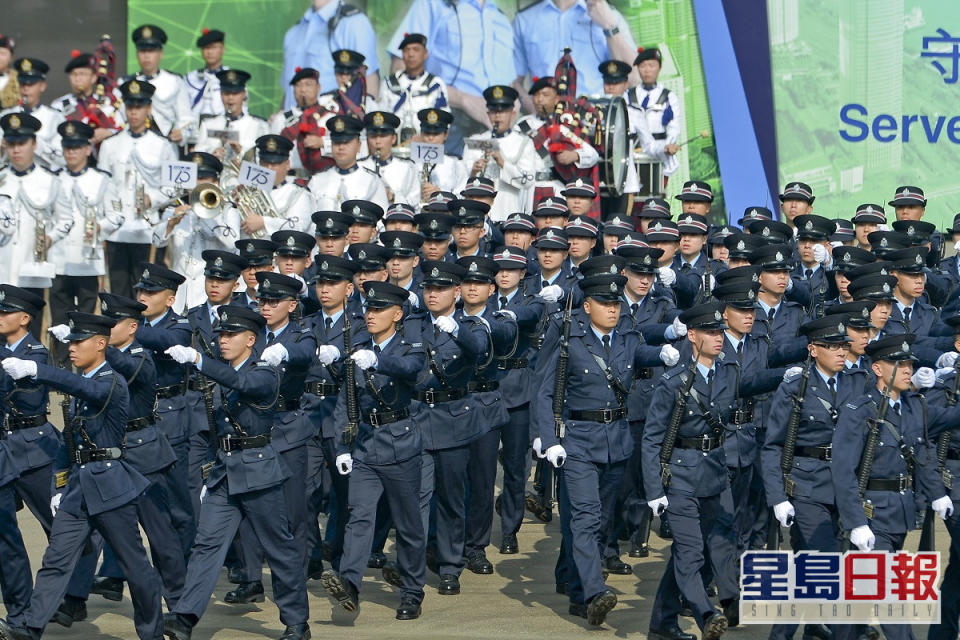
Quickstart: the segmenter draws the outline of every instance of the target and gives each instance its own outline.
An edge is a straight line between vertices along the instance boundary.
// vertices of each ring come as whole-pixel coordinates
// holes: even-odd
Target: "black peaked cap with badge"
[[[8,284],[0,284],[0,313],[24,312],[36,318],[40,316],[46,304],[42,296],[39,296],[25,289]]]
[[[626,264],[626,259],[619,255],[598,255],[590,258],[581,263],[578,269],[580,276],[584,279],[598,275],[616,275],[621,273]]]
[[[460,285],[466,273],[465,268],[456,263],[443,261],[426,261],[421,264],[421,270],[423,274],[423,281],[424,286],[429,286],[448,287]]]
[[[200,254],[205,263],[205,268],[204,273],[205,277],[210,277],[225,280],[234,280],[238,278],[247,265],[246,261],[239,255],[228,251],[211,249],[207,249]]]
[[[395,231],[386,231],[380,234],[379,238],[382,243],[384,248],[390,253],[391,257],[395,256],[406,257],[413,257],[417,256],[424,239],[422,235],[417,233],[406,231],[397,230]]]
[[[145,262],[139,263],[140,279],[134,286],[134,290],[138,289],[150,292],[166,290],[176,291],[181,284],[187,279],[184,276],[168,268],[164,265]]]
[[[282,136],[274,134],[267,134],[257,138],[255,142],[258,155],[261,161],[272,163],[281,163],[288,159],[291,151],[295,145],[289,140]]]
[[[364,294],[364,301],[367,307],[377,309],[381,309],[393,306],[397,306],[402,307],[409,298],[409,291],[401,287],[387,282],[375,281],[366,281],[361,284]]]
[[[711,331],[714,330],[721,330],[727,328],[723,319],[723,312],[725,309],[725,304],[719,301],[710,301],[692,307],[681,313],[679,317],[680,321],[686,325],[688,329]]]
[[[98,296],[100,300],[100,308],[102,315],[119,320],[125,318],[140,320],[143,312],[147,309],[147,306],[131,298],[105,292],[99,292]]]
[[[491,258],[483,256],[467,256],[458,259],[456,263],[465,269],[465,273],[463,279],[464,282],[479,282],[489,284],[493,284],[500,268],[496,261]]]
[[[350,258],[358,264],[360,271],[368,272],[373,271],[378,271],[386,268],[386,263],[390,258],[390,252],[381,245],[372,243],[356,243],[350,245],[347,250]]]
[[[317,211],[311,214],[311,219],[316,228],[315,232],[315,236],[320,237],[342,237],[348,235],[350,226],[355,222],[354,217],[339,211]]]
[[[258,283],[257,296],[260,299],[280,300],[289,298],[294,299],[298,299],[302,288],[302,283],[299,279],[286,275],[278,273],[264,271],[260,271],[255,274]]]
[[[578,281],[578,285],[586,298],[592,299],[603,302],[615,302],[620,301],[622,295],[627,281],[626,277],[619,274],[603,273],[605,274],[594,275],[584,278]]]
[[[258,312],[246,306],[230,304],[219,307],[217,314],[220,322],[214,329],[214,333],[236,333],[247,331],[259,334],[266,325],[266,319]]]
[[[360,269],[360,265],[355,261],[346,258],[328,255],[318,255],[315,263],[316,267],[316,271],[311,281],[312,285],[318,282],[342,282],[340,281],[352,282],[353,277]]]
[[[112,329],[116,324],[117,320],[108,316],[91,314],[85,312],[71,311],[66,314],[68,319],[67,324],[70,332],[64,339],[68,341],[82,341],[95,336],[102,336],[109,337]]]
[[[245,261],[247,267],[264,266],[272,264],[276,248],[276,244],[270,240],[254,238],[235,241],[234,245],[239,250],[241,258]]]
[[[291,230],[287,229],[277,231],[272,234],[270,239],[277,245],[275,251],[276,255],[284,255],[298,257],[308,257],[313,250],[316,244],[316,239],[311,234],[296,230]]]
[[[882,337],[868,344],[865,349],[867,354],[872,360],[877,361],[881,360],[893,362],[910,361],[916,362],[919,359],[912,352],[911,347],[916,340],[916,335],[907,333],[903,334],[891,335]]]
[[[353,216],[355,224],[362,224],[371,226],[375,226],[379,220],[383,217],[384,212],[382,208],[375,203],[364,200],[355,199],[345,201],[341,203],[341,212]]]
[[[845,343],[850,341],[846,331],[846,325],[843,317],[835,315],[826,315],[809,321],[801,325],[799,328],[800,333],[807,337],[809,343]]]
[[[853,302],[831,305],[825,308],[825,314],[829,316],[837,315],[845,318],[845,321],[848,327],[856,329],[870,329],[875,328],[871,322],[871,313],[876,306],[876,302],[872,300],[862,300]]]

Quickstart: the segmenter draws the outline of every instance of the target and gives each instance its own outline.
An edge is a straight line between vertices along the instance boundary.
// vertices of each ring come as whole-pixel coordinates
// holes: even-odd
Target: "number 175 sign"
[[[242,161],[238,178],[239,183],[248,186],[258,188],[265,191],[270,191],[273,187],[275,183],[276,175],[275,171],[247,161]]]

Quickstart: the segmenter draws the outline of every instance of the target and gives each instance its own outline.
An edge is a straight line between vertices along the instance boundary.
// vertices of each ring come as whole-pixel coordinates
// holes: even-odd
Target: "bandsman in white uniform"
[[[41,127],[40,121],[33,116],[18,112],[3,116],[0,120],[9,163],[0,173],[0,272],[4,273],[6,282],[31,290],[38,295],[43,295],[42,287],[49,286],[49,274],[46,279],[35,279],[24,266],[48,262],[47,253],[51,245],[62,241],[69,231],[72,218],[68,201],[59,186],[58,176],[35,163],[36,137]],[[40,318],[36,318],[30,328],[39,330]]]
[[[360,166],[356,160],[360,149],[360,136],[363,126],[362,121],[350,116],[335,116],[329,120],[332,151],[335,166],[313,176],[307,186],[313,194],[319,210],[339,210],[343,202],[350,200],[363,200],[375,203],[383,210],[388,206],[387,197],[383,182],[374,171]]]
[[[201,35],[197,40],[196,45],[200,50],[205,66],[199,69],[188,72],[184,78],[190,105],[195,120],[200,121],[203,116],[221,115],[224,113],[224,106],[220,98],[220,82],[216,74],[228,68],[222,64],[225,47],[225,35],[223,31],[204,28]]]
[[[109,268],[111,293],[132,298],[134,285],[139,279],[139,263],[149,261],[152,227],[158,220],[157,206],[169,197],[160,190],[162,166],[178,159],[177,149],[169,140],[148,125],[152,114],[151,102],[155,89],[150,83],[131,79],[120,87],[124,102],[128,128],[104,140],[101,146],[98,166],[111,173],[120,197],[120,209],[125,219],[119,228],[106,236],[106,257]]]
[[[459,193],[465,185],[468,177],[468,172],[461,159],[456,156],[444,153],[439,162],[435,163],[424,163],[421,168],[420,176],[421,192],[421,202],[426,202],[436,191],[444,191],[452,193]],[[431,108],[419,111],[417,115],[421,127],[420,140],[425,143],[444,145],[448,136],[448,130],[454,119],[450,112],[438,109]]]
[[[163,57],[163,46],[167,40],[167,35],[161,28],[154,25],[143,25],[134,30],[132,37],[136,50],[140,71],[135,74],[134,79],[151,83],[155,89],[152,118],[158,131],[177,145],[184,146],[196,135],[196,122],[191,108],[186,86],[181,75],[159,68]]]
[[[280,135],[269,134],[259,138],[256,142],[259,165],[275,172],[274,186],[266,194],[275,215],[260,216],[260,214],[247,212],[241,224],[241,237],[268,238],[278,230],[291,229],[307,232],[311,230],[311,214],[316,209],[311,192],[287,175],[290,168],[290,152],[294,144]]]
[[[168,207],[162,212],[160,222],[154,226],[152,240],[155,246],[168,248],[167,257],[172,269],[186,277],[186,281],[177,289],[174,310],[187,309],[202,303],[206,298],[204,279],[205,262],[202,257],[204,249],[232,250],[240,236],[240,218],[236,209],[221,199],[219,214],[212,218],[202,217],[196,214],[204,208],[200,202],[192,205],[187,202]],[[193,151],[187,159],[197,165],[197,187],[202,189],[204,185],[217,185],[224,165],[213,154]]]
[[[222,185],[226,188],[232,187],[236,183],[241,161],[253,159],[257,139],[269,132],[266,120],[248,113],[244,107],[247,98],[246,85],[251,75],[243,70],[230,69],[221,71],[217,74],[224,111],[222,115],[203,117],[200,124],[197,144],[194,150],[211,153],[223,163]],[[229,139],[231,135],[236,135],[236,140]]]
[[[21,111],[36,118],[41,124],[41,128],[37,135],[37,146],[35,159],[46,168],[56,171],[63,167],[62,151],[57,126],[64,121],[64,114],[42,103],[42,97],[47,87],[46,77],[49,67],[45,62],[35,58],[19,58],[13,62],[13,67],[16,72],[20,93],[20,105],[0,112],[0,116]]]
[[[497,194],[487,218],[493,222],[499,222],[507,218],[509,214],[517,212],[528,212],[532,210],[533,187],[537,156],[529,138],[513,130],[519,94],[512,86],[494,85],[484,90],[488,116],[492,124],[492,129],[469,137],[465,145],[463,162],[471,176],[483,176],[492,180]]]
[[[420,111],[429,108],[449,110],[446,83],[439,77],[426,71],[425,64],[428,55],[426,35],[417,33],[410,33],[405,35],[399,46],[401,52],[404,69],[386,77],[381,86],[380,108],[395,114],[401,119],[400,141],[405,142],[420,131],[419,121],[416,114]]]
[[[680,108],[678,96],[656,80],[661,70],[662,54],[657,48],[642,49],[634,61],[641,79],[641,84],[627,92],[627,104],[644,112],[653,142],[644,152],[662,162],[664,175],[669,177],[680,167],[676,155],[680,148],[677,144],[684,128],[679,120]]]
[[[67,121],[59,125],[65,168],[58,174],[59,188],[69,201],[71,216],[70,231],[63,240],[52,245],[49,259],[55,266],[55,275],[50,293],[51,326],[67,322],[67,313],[74,311],[95,313],[98,292],[102,289],[98,279],[106,274],[103,250],[103,238],[114,231],[123,223],[124,217],[120,207],[120,198],[110,174],[103,170],[89,166],[95,130],[92,126],[81,122]],[[51,341],[56,362],[66,361],[67,349],[58,341]]]
[[[397,141],[397,128],[400,124],[400,118],[392,113],[384,111],[376,111],[365,114],[363,122],[366,132],[369,155],[359,161],[360,166],[376,173],[384,182],[388,203],[393,204],[399,203],[419,207],[420,201],[420,187],[417,167],[413,161],[393,155],[393,147]]]

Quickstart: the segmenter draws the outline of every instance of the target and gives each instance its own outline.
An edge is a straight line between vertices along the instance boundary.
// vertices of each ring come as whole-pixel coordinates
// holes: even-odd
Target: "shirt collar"
[[[561,267],[551,278],[540,278],[547,282],[551,285],[555,283],[562,273],[563,269]]]
[[[267,333],[268,335],[271,331],[274,335],[275,339],[279,338],[279,337],[290,325],[289,320],[287,323],[278,329],[272,329],[266,328]]]
[[[91,378],[95,375],[106,365],[106,360],[97,367],[88,373],[82,374],[84,378]]]
[[[13,353],[20,345],[20,344],[31,334],[27,333],[18,340],[12,344],[8,344],[7,347]]]
[[[707,367],[701,363],[697,362],[697,368],[698,372],[702,375],[705,380],[708,379],[708,374],[711,372],[715,372],[715,366]]]
[[[325,312],[321,310],[321,314],[325,324],[325,322],[328,317],[331,321],[331,324],[335,324],[344,313],[344,308],[331,315],[329,315]]]
[[[845,365],[847,369],[858,368],[862,368],[862,361],[863,357],[859,356],[856,361],[851,362],[851,361],[845,359]]]
[[[642,297],[638,300],[633,300],[632,298],[626,290],[624,290],[624,294],[623,296],[624,300],[628,306],[631,305],[636,304],[641,307],[647,296]]]
[[[249,359],[249,356],[248,358],[244,360],[233,368],[235,371],[239,371],[246,363]]]
[[[572,10],[578,8],[583,9],[581,10],[586,11],[586,4],[585,0],[578,0],[567,10]],[[560,9],[556,5],[555,0],[550,0],[549,2],[545,3],[547,7],[551,8],[555,11],[560,12]]]
[[[829,376],[819,369],[819,367],[815,367],[817,372],[823,380],[825,384],[829,384],[830,379],[834,380],[834,385],[838,387],[838,377],[835,373],[833,376]]]
[[[384,351],[397,334],[395,331],[391,336],[381,343],[377,343],[374,341],[373,345],[379,347],[381,352]]]
[[[595,327],[591,323],[591,329],[596,337],[597,337],[598,341],[603,342],[603,337],[606,335],[610,336],[610,342],[612,345],[614,334],[614,330],[612,330],[607,334],[601,332]]]
[[[160,322],[162,322],[169,314],[170,312],[169,309],[160,316],[152,321],[147,322],[151,326],[158,326]]]
[[[904,314],[904,310],[908,308],[911,309],[911,315],[916,304],[916,300],[908,306],[903,304],[898,298],[896,304],[901,313],[902,318]]]
[[[82,175],[87,171],[88,167],[84,165],[84,167],[80,169],[80,171],[75,172],[71,170],[67,169],[69,175],[73,177],[78,177]]]
[[[734,348],[736,350],[740,345],[745,343],[746,338],[748,334],[744,334],[744,336],[738,340],[728,331],[724,331],[725,335],[727,339]]]
[[[22,177],[26,176],[34,170],[36,166],[35,164],[31,164],[29,167],[22,171],[17,170],[11,166],[10,169],[15,176]]]
[[[498,290],[497,297],[506,297],[508,303],[512,301],[512,300],[519,290],[519,286],[512,291],[508,294],[504,296],[504,294]]]
[[[776,306],[772,307],[766,304],[764,301],[760,300],[758,295],[757,301],[761,307],[765,312],[768,317],[772,308],[776,312],[778,312],[782,302],[778,302]]]
[[[346,169],[342,169],[338,167],[334,167],[336,171],[340,175],[348,175],[353,173],[359,170],[359,164],[355,163],[352,167]]]

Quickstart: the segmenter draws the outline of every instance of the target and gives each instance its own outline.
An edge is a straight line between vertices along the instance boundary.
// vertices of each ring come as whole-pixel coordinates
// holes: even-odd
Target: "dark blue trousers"
[[[368,465],[359,461],[354,462],[349,488],[349,516],[340,568],[340,576],[355,586],[359,591],[369,556],[374,534],[374,525],[381,496],[385,496],[392,514],[396,514],[397,561],[403,585],[402,592],[422,601],[424,595],[426,539],[419,510],[422,457],[416,456],[408,460],[392,465]]]
[[[571,557],[583,586],[584,602],[605,590],[601,564],[603,550],[606,545],[608,532],[612,524],[616,500],[626,467],[626,460],[613,463],[601,464],[568,457],[564,463],[561,481],[566,486],[566,495],[570,508]]]
[[[432,458],[432,473],[428,470],[422,471],[421,476],[423,480],[420,491],[420,511],[422,522],[426,523],[425,530],[429,530],[430,501],[432,496],[436,505],[436,535],[437,555],[440,575],[460,575],[465,565],[463,557],[465,537],[465,495],[467,488],[467,478],[470,449],[469,444],[454,448],[424,452]],[[398,515],[395,511],[391,510],[395,523]]]
[[[286,512],[286,503],[281,485],[237,495],[229,495],[226,479],[207,493],[202,505],[196,540],[189,560],[183,594],[172,612],[201,618],[209,603],[228,549],[242,519],[247,518],[262,546],[271,570],[273,596],[280,613],[280,620],[286,625],[304,624],[308,619],[308,605],[306,592],[303,541],[294,538]]]
[[[336,470],[335,460],[337,455],[336,450],[337,443],[335,438],[323,438],[321,445],[323,458],[326,463],[330,478],[330,500],[331,508],[328,520],[325,541],[331,550],[331,563],[335,569],[339,568],[340,559],[343,553],[344,535],[348,519],[348,500],[350,477],[339,474]],[[315,472],[311,471],[309,475],[313,476]]]
[[[494,428],[470,444],[470,456],[468,464],[469,491],[464,553],[468,557],[471,553],[482,552],[490,544],[494,507],[494,492],[497,470],[497,457],[500,439],[500,428]]]
[[[148,560],[139,534],[135,501],[95,516],[84,513],[77,515],[61,510],[54,519],[50,542],[44,554],[42,565],[37,574],[35,587],[25,619],[26,626],[43,630],[62,601],[75,566],[92,531],[96,530],[114,549],[121,568],[127,577],[134,610],[134,622],[138,637],[144,640],[154,640],[162,635],[162,613],[160,579]]]
[[[706,561],[704,553],[705,543],[712,535],[718,521],[726,521],[725,529],[732,534],[732,500],[730,490],[726,488],[721,494],[700,498],[678,494],[668,494],[669,504],[666,511],[673,533],[671,555],[659,584],[654,603],[650,626],[655,629],[663,629],[676,623],[680,608],[681,598],[688,602],[698,625],[702,630],[705,618],[717,610],[707,596],[701,573]],[[736,584],[736,559],[734,555],[734,543],[731,537],[727,544],[711,548],[710,560],[719,591],[724,592],[719,585]]]
[[[499,431],[502,448],[502,456],[503,478],[501,496],[501,532],[503,536],[515,534],[519,531],[524,516],[525,506],[524,494],[528,474],[528,462],[530,457],[531,443],[529,436],[529,403],[509,410],[509,420]]]
[[[624,475],[618,495],[614,513],[614,520],[610,529],[604,554],[604,558],[620,558],[619,538],[623,532],[625,538],[631,536],[650,518],[650,510],[643,497],[642,480],[642,459],[640,447],[644,422],[631,420],[630,425],[635,447],[626,464]]]

